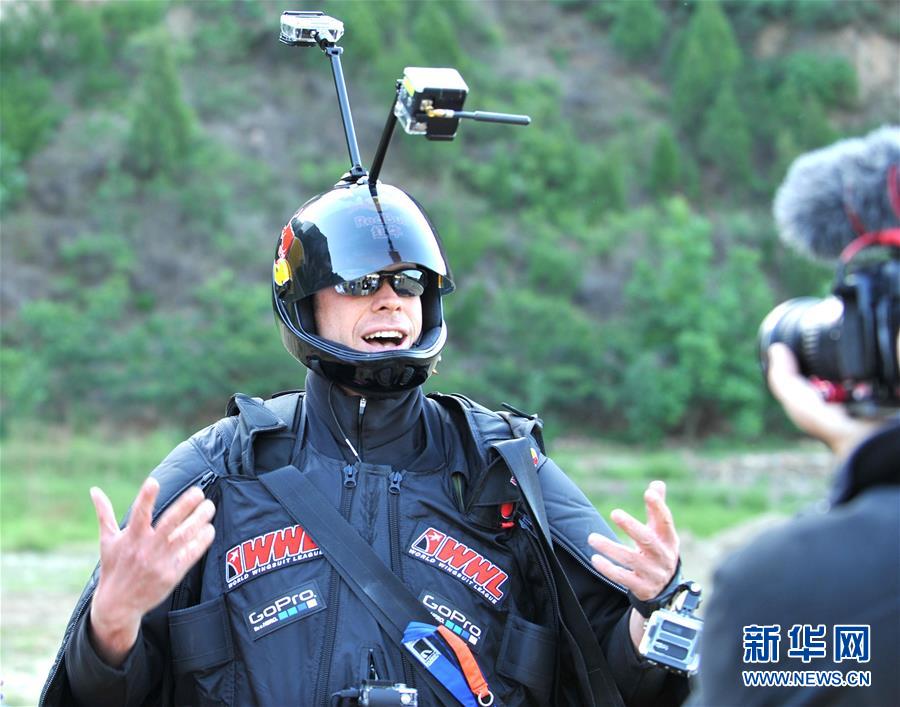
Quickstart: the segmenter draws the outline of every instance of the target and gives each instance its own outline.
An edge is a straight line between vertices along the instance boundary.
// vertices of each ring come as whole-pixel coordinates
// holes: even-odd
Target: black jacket
[[[892,424],[862,443],[838,471],[828,511],[805,515],[760,537],[721,565],[714,578],[714,591],[706,613],[699,687],[692,704],[720,707],[730,705],[820,705],[885,706],[900,705],[900,483],[900,423]],[[743,671],[816,671],[810,680],[829,680],[828,686],[743,686]],[[780,626],[778,658],[770,662],[750,662],[751,658],[774,657],[754,653],[744,640],[745,626]],[[869,626],[868,661],[851,644],[837,645],[834,626]],[[872,684],[867,687],[841,686],[833,683],[857,679],[850,671],[870,671]],[[813,649],[803,661],[803,646]],[[800,625],[793,638],[789,633],[794,625]],[[803,624],[813,627],[805,638]]]
[[[85,610],[66,649],[62,669],[75,702],[86,705],[138,705],[163,698],[178,704],[329,705],[331,694],[371,678],[415,684],[416,675],[352,592],[339,579],[313,543],[245,468],[244,473],[222,477],[209,492],[217,507],[215,544],[169,599],[146,616],[136,645],[120,670],[108,667],[97,657],[88,637],[89,610]],[[499,530],[472,523],[458,508],[451,472],[471,476],[458,433],[418,389],[395,398],[366,400],[344,395],[315,374],[308,375],[304,419],[292,461],[311,478],[381,558],[431,610],[456,617],[492,689],[505,704],[545,703],[550,689],[532,676],[547,665],[529,665],[542,642],[555,641],[547,598],[535,590],[543,581],[523,529]],[[560,553],[572,582],[585,607],[626,704],[657,704],[667,676],[638,657],[628,634],[628,603],[620,588],[600,577],[589,565],[588,532],[612,533],[584,496],[551,461],[539,454],[540,478],[551,526],[564,551]],[[174,450],[154,473],[173,467],[210,468],[225,465],[235,425],[224,420],[200,432]],[[508,630],[524,625],[537,636],[534,646],[511,651]],[[436,704],[435,697],[418,681],[420,704]],[[668,685],[680,695],[684,685]],[[297,612],[281,612],[286,603]],[[442,554],[444,563],[428,560]]]

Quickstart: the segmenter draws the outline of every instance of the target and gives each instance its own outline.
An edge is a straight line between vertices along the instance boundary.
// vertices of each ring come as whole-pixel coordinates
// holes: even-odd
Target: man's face
[[[372,352],[410,348],[420,337],[422,326],[421,298],[417,296],[401,296],[396,293],[389,282],[384,280],[374,294],[367,296],[355,296],[339,294],[330,286],[314,294],[314,313],[319,335],[359,351]],[[389,272],[411,267],[402,263],[384,269]]]

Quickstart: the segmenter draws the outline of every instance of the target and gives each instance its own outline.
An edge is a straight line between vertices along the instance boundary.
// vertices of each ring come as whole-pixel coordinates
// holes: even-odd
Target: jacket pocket
[[[552,689],[556,664],[557,641],[555,633],[548,628],[529,622],[519,616],[510,616],[507,621],[497,660],[497,673],[527,687],[538,701],[542,702],[549,696]]]
[[[169,612],[168,618],[170,637],[172,668],[177,678],[192,676],[198,705],[232,705],[234,701],[234,652],[229,621],[224,596],[218,597],[188,608]]]

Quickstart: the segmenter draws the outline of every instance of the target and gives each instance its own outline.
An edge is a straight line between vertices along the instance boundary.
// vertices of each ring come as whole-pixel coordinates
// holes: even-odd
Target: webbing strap
[[[290,516],[312,536],[327,559],[388,635],[402,650],[404,629],[409,621],[434,623],[433,617],[400,580],[374,553],[372,549],[306,475],[293,466],[287,466],[259,476],[259,480],[274,498],[283,506]],[[456,706],[457,702],[436,679],[416,662],[411,662],[442,704]]]
[[[525,508],[537,528],[539,541],[551,570],[557,591],[562,624],[562,634],[570,646],[571,657],[576,663],[576,675],[587,675],[588,685],[579,680],[585,707],[598,704],[625,707],[595,634],[555,553],[539,480],[532,457],[530,440],[526,436],[492,443],[491,447],[502,457],[515,479],[522,496]]]

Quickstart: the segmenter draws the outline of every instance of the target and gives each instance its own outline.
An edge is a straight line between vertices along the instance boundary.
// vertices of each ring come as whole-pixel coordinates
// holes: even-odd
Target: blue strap
[[[451,694],[457,701],[465,707],[479,707],[460,669],[443,654],[437,641],[430,640],[437,632],[437,626],[414,621],[410,621],[407,626],[402,639],[404,645],[412,656],[416,658]]]

